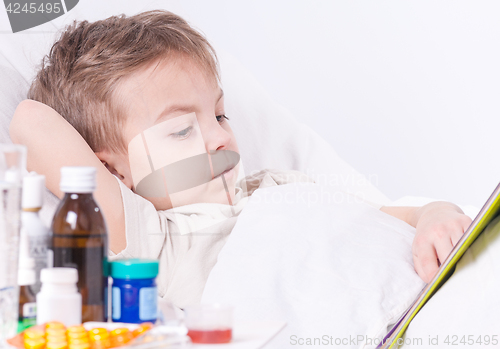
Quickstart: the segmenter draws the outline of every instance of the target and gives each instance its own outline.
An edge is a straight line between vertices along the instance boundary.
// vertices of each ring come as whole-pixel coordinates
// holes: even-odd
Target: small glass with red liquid
[[[214,343],[227,343],[231,341],[232,337],[233,315],[233,307],[228,305],[216,304],[204,304],[200,305],[190,306],[184,309],[185,315],[185,323],[188,330],[188,335],[191,339],[193,343],[213,344]]]

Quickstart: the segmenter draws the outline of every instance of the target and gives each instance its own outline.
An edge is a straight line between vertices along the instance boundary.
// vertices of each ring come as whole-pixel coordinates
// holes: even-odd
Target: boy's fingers
[[[457,231],[459,230],[455,231],[454,231],[451,237],[451,242],[454,247],[462,237],[464,233],[463,231]]]
[[[449,238],[443,238],[441,239],[437,239],[435,242],[435,249],[437,253],[437,257],[438,257],[440,263],[442,264],[451,251],[453,247],[452,242]]]
[[[473,220],[468,216],[464,215],[462,215],[460,219],[463,229],[464,232],[468,229],[471,224]]]
[[[433,244],[429,243],[415,245],[413,251],[415,269],[417,273],[422,279],[423,281],[427,283],[431,280],[438,268],[438,262],[436,252]]]

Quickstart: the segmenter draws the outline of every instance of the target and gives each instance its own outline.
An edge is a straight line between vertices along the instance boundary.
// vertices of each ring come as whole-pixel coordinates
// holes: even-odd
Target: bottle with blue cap
[[[141,259],[123,259],[110,262],[110,274],[113,280],[112,295],[112,320],[118,322],[132,323],[155,322],[157,319],[157,290],[156,279],[159,269],[157,260]]]
[[[60,188],[65,194],[54,216],[51,229],[52,236],[50,248],[53,255],[53,266],[74,268],[78,269],[78,289],[82,297],[81,317],[83,322],[90,321],[104,321],[106,313],[105,296],[107,284],[107,270],[108,236],[105,221],[100,209],[93,197],[93,193],[96,187],[96,167],[62,167]]]

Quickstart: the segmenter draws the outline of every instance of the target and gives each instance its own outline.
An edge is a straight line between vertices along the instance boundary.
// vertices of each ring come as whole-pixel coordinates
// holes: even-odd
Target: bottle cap
[[[159,268],[157,260],[143,259],[124,259],[120,260],[117,260],[110,263],[111,276],[114,278],[123,279],[144,279],[155,278],[158,274]]]
[[[18,168],[14,167],[13,167],[6,169],[4,176],[5,181],[12,184],[20,185],[21,183],[22,176],[21,172]]]
[[[28,269],[20,268],[18,272],[18,284],[19,286],[23,286],[34,285],[36,282],[36,274],[34,269]]]
[[[96,168],[92,167],[85,167],[76,166],[72,167],[61,167],[61,177],[60,188],[62,192],[69,193],[91,193],[95,190],[96,186]]]
[[[22,203],[22,209],[28,209],[41,208],[43,203],[43,191],[45,187],[45,175],[40,175],[35,172],[31,172],[23,178]]]
[[[53,268],[45,268],[41,270],[41,274],[40,279],[42,283],[67,284],[76,284],[78,280],[78,273],[76,268],[55,267]]]

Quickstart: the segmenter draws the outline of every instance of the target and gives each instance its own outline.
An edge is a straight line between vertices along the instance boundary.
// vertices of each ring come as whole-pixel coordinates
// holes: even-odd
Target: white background
[[[339,154],[359,171],[368,176],[391,200],[407,195],[422,196],[481,206],[500,180],[500,158],[497,154],[500,147],[500,30],[500,1],[488,1],[254,1],[192,0],[179,2],[172,10],[183,16],[206,34],[212,43],[236,56],[255,76],[275,100],[292,111],[296,117],[313,128],[332,144]]]
[[[205,34],[217,49],[223,49],[236,57],[257,79],[276,101],[292,111],[296,118],[312,127],[334,147],[341,157],[366,176],[392,200],[406,195],[423,196],[481,207],[500,179],[500,158],[497,154],[500,125],[500,1],[426,0],[342,0],[307,1],[263,0],[150,0],[145,3],[168,9],[184,17]],[[10,31],[5,11],[0,11],[0,33]],[[97,3],[95,16],[99,17],[100,2],[93,0],[81,0],[79,5]],[[106,7],[123,6],[122,2],[107,0]],[[32,30],[54,30],[49,23]],[[133,6],[144,6],[139,2]]]

